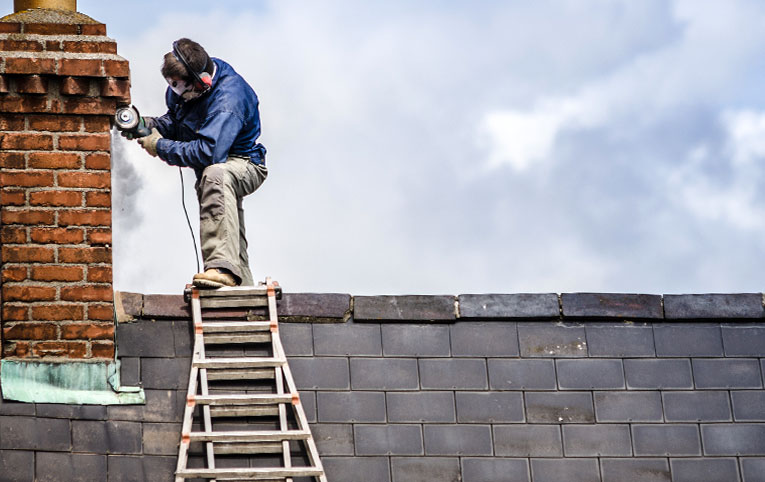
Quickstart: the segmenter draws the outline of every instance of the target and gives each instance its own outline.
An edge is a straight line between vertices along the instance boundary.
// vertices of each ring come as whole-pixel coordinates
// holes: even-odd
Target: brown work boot
[[[211,268],[202,273],[198,273],[194,275],[192,284],[198,288],[207,289],[215,289],[225,287],[237,286],[236,278],[226,270]]]

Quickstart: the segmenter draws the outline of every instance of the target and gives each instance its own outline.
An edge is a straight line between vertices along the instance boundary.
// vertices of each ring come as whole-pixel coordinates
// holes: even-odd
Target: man
[[[173,43],[173,51],[165,55],[161,71],[169,85],[166,94],[167,114],[156,118],[144,117],[143,122],[153,131],[150,135],[137,140],[151,156],[158,157],[170,165],[193,168],[196,174],[196,189],[200,207],[200,227],[201,249],[204,261],[204,272],[194,275],[193,284],[201,288],[218,288],[226,286],[253,285],[253,279],[249,266],[242,199],[257,189],[267,177],[265,162],[266,149],[257,140],[260,134],[260,122],[257,95],[242,77],[227,63],[217,58],[210,58],[202,46],[191,40],[183,38]]]

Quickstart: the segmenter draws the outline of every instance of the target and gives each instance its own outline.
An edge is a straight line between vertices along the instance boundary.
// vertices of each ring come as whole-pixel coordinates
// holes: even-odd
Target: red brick
[[[0,39],[0,51],[32,51],[39,52],[43,50],[43,46],[42,42],[33,40],[24,40],[4,39]]]
[[[6,343],[3,347],[3,356],[5,357],[28,358],[31,354],[31,346],[29,342],[19,341],[12,343]]]
[[[105,321],[114,321],[114,309],[113,305],[109,304],[100,305],[90,303],[92,304],[88,304],[88,320]]]
[[[88,268],[87,282],[95,283],[112,283],[112,268],[110,267],[93,266]]]
[[[2,133],[0,136],[0,149],[9,150],[50,150],[53,146],[53,140],[52,136],[48,134],[32,133]]]
[[[6,263],[50,263],[54,261],[55,257],[55,253],[53,248],[29,246],[2,246],[1,250],[2,256],[2,261]]]
[[[25,164],[24,153],[16,152],[0,152],[0,168],[9,169],[23,169],[26,167]]]
[[[89,207],[111,207],[111,194],[108,192],[101,192],[93,191],[86,193],[86,205]]]
[[[60,89],[60,93],[66,95],[86,95],[90,92],[91,79],[87,78],[71,77],[65,77],[61,79]]]
[[[2,317],[3,321],[7,322],[12,321],[26,321],[28,318],[28,312],[29,310],[28,305],[18,306],[4,304],[2,308]]]
[[[42,357],[55,357],[78,358],[87,358],[87,344],[84,342],[66,342],[58,341],[56,342],[41,342],[33,344],[31,352],[33,356]]]
[[[66,75],[89,76],[102,76],[102,59],[61,59],[59,66],[59,75],[66,76]]]
[[[53,151],[55,152],[33,152],[29,154],[29,159],[28,164],[30,169],[79,169],[82,165],[81,155],[77,153],[68,153]]]
[[[67,52],[88,53],[104,53],[117,54],[117,46],[115,42],[105,41],[63,41],[63,50]]]
[[[109,188],[111,184],[110,172],[63,172],[58,175],[59,186],[64,187],[90,188],[103,189]]]
[[[0,112],[9,113],[14,113],[33,112],[37,113],[50,111],[48,104],[49,100],[47,96],[31,95],[24,95],[20,96],[0,96]]]
[[[27,268],[23,266],[6,266],[2,271],[2,282],[19,282],[27,280]]]
[[[67,210],[59,213],[58,224],[61,226],[111,226],[111,211],[107,210]]]
[[[24,116],[19,114],[3,114],[0,118],[0,131],[16,131],[25,130]]]
[[[45,46],[45,50],[47,51],[56,52],[60,52],[62,49],[60,40],[46,40]]]
[[[30,205],[35,206],[60,207],[73,207],[82,205],[82,192],[76,191],[35,191],[30,193]]]
[[[114,338],[114,323],[76,323],[78,324],[61,325],[61,338],[67,340],[108,340]]]
[[[54,178],[53,173],[47,172],[28,172],[24,171],[14,172],[0,172],[0,186],[5,187],[53,187]]]
[[[81,285],[83,286],[63,287],[61,289],[61,299],[67,301],[78,301],[89,302],[94,301],[111,302],[113,298],[113,294],[111,286],[90,285]]]
[[[119,79],[107,78],[102,80],[101,89],[101,95],[105,97],[128,97],[130,94],[130,82],[126,79]]]
[[[61,247],[59,250],[59,262],[64,263],[77,263],[81,264],[106,263],[111,263],[112,259],[111,253],[111,249],[106,247],[97,247],[67,248]]]
[[[92,154],[87,154],[85,158],[85,166],[87,169],[102,170],[107,170],[111,168],[111,157],[107,154],[96,153]]]
[[[82,267],[74,266],[57,266],[33,266],[31,279],[37,281],[49,281],[72,282],[82,281],[84,277],[84,270]]]
[[[3,328],[3,337],[6,341],[10,339],[17,340],[54,340],[58,338],[57,333],[58,331],[56,325],[51,324],[33,323],[21,323],[9,326]]]
[[[51,58],[29,57],[7,57],[5,60],[5,74],[56,74],[56,60]]]
[[[66,150],[106,151],[109,151],[110,147],[110,136],[107,134],[88,134],[84,135],[60,135],[58,142],[59,149]]]
[[[28,115],[29,123],[29,130],[40,131],[72,132],[76,132],[80,131],[84,119],[80,116],[54,115]]]
[[[23,301],[27,302],[32,301],[50,301],[55,299],[56,295],[56,289],[52,287],[36,286],[28,286],[24,285],[16,286],[11,286],[5,285],[2,289],[4,302],[17,301]]]
[[[110,122],[111,118],[110,116],[85,116],[85,132],[109,132],[111,128]]]
[[[4,189],[6,190],[0,191],[0,205],[5,206],[24,206],[26,203],[26,191],[21,190]]]
[[[129,77],[130,73],[129,67],[129,63],[124,60],[104,60],[104,69],[106,76],[113,77]]]
[[[116,100],[113,98],[79,98],[64,99],[62,110],[63,113],[74,114],[78,114],[99,115],[97,114],[113,115],[116,110]]]
[[[3,226],[0,229],[0,243],[5,244],[21,244],[26,243],[27,237],[26,228],[22,227],[17,227]]]
[[[0,33],[21,33],[21,23],[17,22],[0,22]]]
[[[46,225],[51,225],[55,223],[55,212],[51,211],[27,210],[16,210],[12,211],[8,210],[4,210],[2,214],[2,220],[4,224]]]
[[[84,306],[80,304],[50,304],[48,305],[37,305],[32,307],[31,312],[31,316],[33,320],[46,321],[76,321],[84,319]]]
[[[48,80],[38,75],[30,75],[21,77],[16,80],[16,90],[18,93],[29,94],[45,94],[48,90]]]
[[[94,245],[108,245],[112,243],[112,233],[110,229],[88,229],[87,239],[89,244]]]
[[[98,343],[91,343],[91,353],[93,358],[99,358],[114,359],[115,355],[115,349],[113,343],[107,343],[102,342]]]
[[[1,94],[5,94],[9,93],[9,84],[5,77],[6,76],[0,75],[0,92]]]
[[[32,228],[30,232],[30,237],[33,243],[48,244],[78,244],[83,242],[84,238],[84,233],[82,229],[62,228]]]
[[[24,23],[24,33],[30,33],[48,35],[75,35],[79,34],[79,25],[75,24],[45,23]]]
[[[95,24],[84,24],[80,25],[81,29],[80,35],[104,36],[107,34],[106,25],[101,23],[97,23]]]

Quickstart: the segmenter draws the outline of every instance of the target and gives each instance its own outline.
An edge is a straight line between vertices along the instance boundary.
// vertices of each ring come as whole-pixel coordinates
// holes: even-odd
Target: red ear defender
[[[207,88],[210,88],[212,85],[212,78],[209,73],[205,72],[202,72],[199,76],[202,83],[206,85]]]

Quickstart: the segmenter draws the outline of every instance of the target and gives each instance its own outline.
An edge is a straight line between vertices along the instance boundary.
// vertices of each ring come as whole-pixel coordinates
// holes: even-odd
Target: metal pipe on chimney
[[[14,13],[30,9],[50,9],[70,11],[76,12],[77,8],[76,4],[76,0],[14,0]]]

